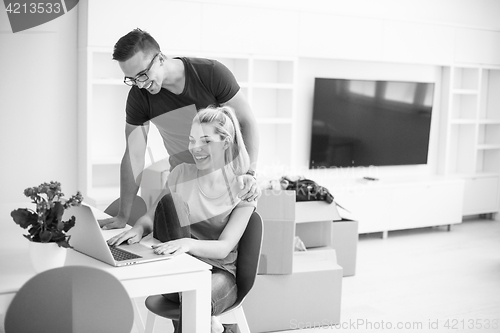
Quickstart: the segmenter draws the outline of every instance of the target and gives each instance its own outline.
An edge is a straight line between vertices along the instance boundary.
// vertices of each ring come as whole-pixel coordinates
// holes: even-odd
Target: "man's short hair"
[[[160,52],[160,46],[152,36],[148,33],[138,28],[136,28],[122,37],[118,40],[114,47],[113,56],[113,60],[118,60],[116,61],[122,62],[126,61],[132,57],[140,51],[149,53],[156,53]]]

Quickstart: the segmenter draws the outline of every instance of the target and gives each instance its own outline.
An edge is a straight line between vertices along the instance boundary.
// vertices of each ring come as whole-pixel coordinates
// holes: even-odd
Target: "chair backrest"
[[[146,202],[139,196],[135,196],[133,203],[132,208],[129,219],[127,224],[133,226],[137,220],[145,214],[147,210]],[[120,205],[120,197],[111,203],[105,210],[104,212],[112,216],[116,216],[118,214]]]
[[[132,328],[134,311],[128,294],[119,280],[106,271],[86,266],[64,266],[43,272],[35,276],[25,283],[16,294],[8,308],[5,317],[5,333],[56,332],[71,332],[75,333],[92,332],[130,332]]]
[[[258,269],[261,251],[263,235],[263,222],[261,216],[255,211],[251,216],[246,229],[239,242],[237,264],[236,262],[237,270],[236,277],[238,289],[238,294],[236,302],[227,311],[240,305],[254,284]]]

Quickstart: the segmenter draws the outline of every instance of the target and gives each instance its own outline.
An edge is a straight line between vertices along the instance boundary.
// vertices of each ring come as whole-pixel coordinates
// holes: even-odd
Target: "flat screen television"
[[[417,165],[427,163],[434,90],[434,83],[389,81],[336,79],[330,78],[316,78],[315,80],[309,167],[313,169],[318,168],[373,166]]]

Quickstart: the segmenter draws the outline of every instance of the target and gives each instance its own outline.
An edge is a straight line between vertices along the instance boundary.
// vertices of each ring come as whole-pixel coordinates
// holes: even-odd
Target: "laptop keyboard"
[[[110,249],[113,256],[116,261],[122,261],[132,259],[141,258],[141,256],[135,254],[113,246],[110,246]]]

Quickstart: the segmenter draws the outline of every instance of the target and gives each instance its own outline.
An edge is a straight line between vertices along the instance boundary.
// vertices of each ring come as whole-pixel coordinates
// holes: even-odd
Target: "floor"
[[[449,233],[446,227],[425,228],[413,230],[390,232],[388,238],[381,240],[381,234],[361,235],[358,245],[357,267],[355,276],[344,278],[341,323],[335,326],[319,327],[319,323],[303,323],[300,333],[313,332],[368,332],[383,331],[408,332],[500,332],[500,221],[477,219],[471,219],[452,227]],[[298,332],[294,330],[286,332]]]
[[[388,238],[382,239],[380,234],[361,235],[359,239],[356,274],[343,280],[343,292],[341,321],[339,325],[320,326],[321,323],[304,322],[295,324],[302,329],[285,331],[280,333],[337,332],[373,332],[382,331],[407,332],[500,332],[500,221],[477,219],[470,219],[452,227],[448,233],[446,226],[394,232],[390,232]],[[156,332],[172,333],[169,320],[159,319]]]

